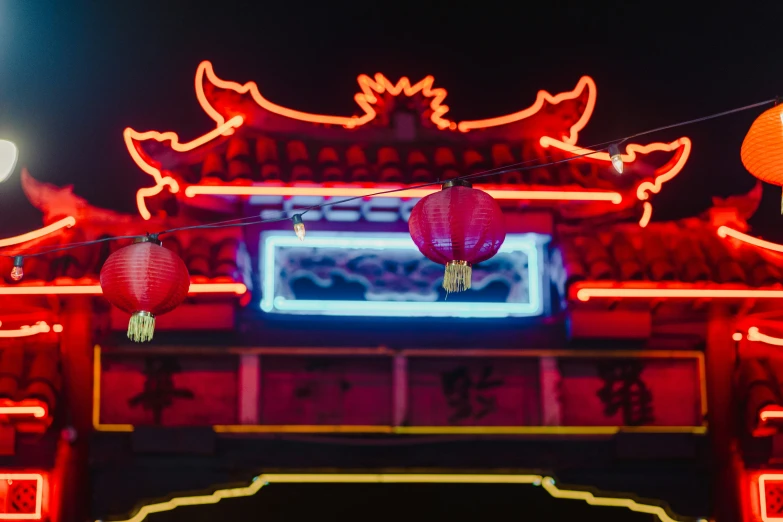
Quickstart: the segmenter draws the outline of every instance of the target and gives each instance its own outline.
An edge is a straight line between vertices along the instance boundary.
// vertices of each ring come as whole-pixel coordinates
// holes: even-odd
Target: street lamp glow
[[[13,171],[18,158],[18,150],[14,143],[6,140],[0,140],[0,182],[5,181]]]

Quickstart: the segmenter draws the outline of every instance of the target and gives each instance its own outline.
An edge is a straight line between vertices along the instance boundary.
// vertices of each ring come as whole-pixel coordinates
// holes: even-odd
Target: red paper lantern
[[[752,124],[743,142],[741,149],[741,158],[744,165],[749,172],[760,180],[783,187],[783,105],[778,105],[761,114]],[[783,214],[783,200],[781,210]]]
[[[435,262],[446,265],[443,286],[448,293],[466,290],[471,287],[472,265],[486,260],[494,256],[500,248],[505,238],[505,226],[503,213],[496,201],[485,192],[472,188],[467,182],[447,182],[441,191],[427,196],[420,200],[413,209],[409,221],[409,229],[412,239],[424,256]]]
[[[136,342],[151,341],[154,331],[155,317],[173,310],[184,301],[188,293],[190,281],[188,271],[183,261],[171,251],[161,246],[160,242],[152,238],[145,238],[138,242],[123,248],[110,255],[104,264],[100,274],[100,282],[104,295],[111,304],[131,315],[128,330],[128,338]]]

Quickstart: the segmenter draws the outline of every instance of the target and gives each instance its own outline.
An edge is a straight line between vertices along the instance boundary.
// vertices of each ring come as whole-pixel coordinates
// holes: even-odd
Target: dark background
[[[41,224],[38,212],[29,205],[20,190],[19,167],[27,166],[36,178],[62,185],[73,183],[77,194],[98,205],[135,213],[134,191],[150,181],[130,160],[122,140],[122,128],[174,130],[186,141],[215,127],[198,105],[192,87],[198,61],[212,59],[218,76],[243,83],[254,79],[267,99],[285,106],[320,113],[353,114],[357,74],[381,72],[394,79],[406,74],[415,80],[429,73],[447,90],[452,119],[486,118],[526,108],[540,88],[555,92],[572,89],[581,74],[593,75],[599,88],[596,112],[579,141],[585,145],[783,95],[780,25],[783,6],[780,2],[736,2],[722,9],[716,3],[640,2],[631,6],[581,2],[473,2],[457,8],[455,2],[275,2],[187,1],[75,2],[0,0],[0,136],[18,143],[21,159],[14,175],[0,187],[1,235],[23,232]],[[750,112],[651,136],[648,141],[693,137],[694,151],[686,169],[655,198],[655,220],[698,214],[710,204],[710,196],[746,192],[755,182],[739,162],[739,146],[748,127],[759,111]],[[781,241],[780,189],[766,185],[762,206],[752,222],[762,236]]]

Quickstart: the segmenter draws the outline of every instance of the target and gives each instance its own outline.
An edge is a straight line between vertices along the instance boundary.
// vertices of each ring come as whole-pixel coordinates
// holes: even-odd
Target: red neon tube
[[[99,284],[87,284],[83,285],[56,285],[24,286],[0,286],[0,295],[101,295],[102,291]],[[231,294],[242,295],[247,292],[247,286],[241,283],[191,283],[189,291],[190,294]]]
[[[574,283],[570,291],[579,301],[585,302],[595,298],[640,298],[703,299],[708,298],[719,299],[723,298],[732,299],[783,299],[783,290],[776,288],[753,288],[743,287],[739,288],[726,285],[692,286],[681,284],[657,284],[648,285],[635,283],[627,284],[618,284],[609,286],[591,282]]]
[[[185,188],[185,195],[190,198],[199,195],[271,196],[291,197],[296,196],[337,197],[354,197],[365,196],[385,190],[384,187],[329,187],[315,186],[311,187],[295,186],[278,186],[192,185]],[[605,191],[519,190],[515,190],[508,188],[494,189],[477,185],[475,188],[485,191],[496,199],[503,200],[549,200],[572,201],[605,201],[617,204],[622,203],[622,196],[619,192]],[[373,196],[383,198],[421,198],[441,190],[437,188],[410,189],[392,193]]]

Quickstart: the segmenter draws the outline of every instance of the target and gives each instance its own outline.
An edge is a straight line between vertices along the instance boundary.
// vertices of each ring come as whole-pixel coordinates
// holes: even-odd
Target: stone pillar
[[[736,481],[733,457],[736,451],[736,432],[733,396],[733,375],[736,359],[735,341],[731,338],[735,328],[735,319],[728,304],[714,302],[710,305],[706,339],[706,367],[709,431],[712,445],[713,481],[714,514],[716,522],[730,522],[740,520],[740,505]]]
[[[67,409],[66,420],[76,431],[76,438],[73,443],[64,474],[70,479],[61,484],[62,500],[61,504],[62,512],[60,518],[63,522],[81,522],[89,519],[90,506],[89,457],[89,442],[92,429],[93,353],[93,319],[94,315],[92,298],[87,296],[71,296],[65,299],[61,317],[63,328],[60,344],[62,369],[63,396]]]

